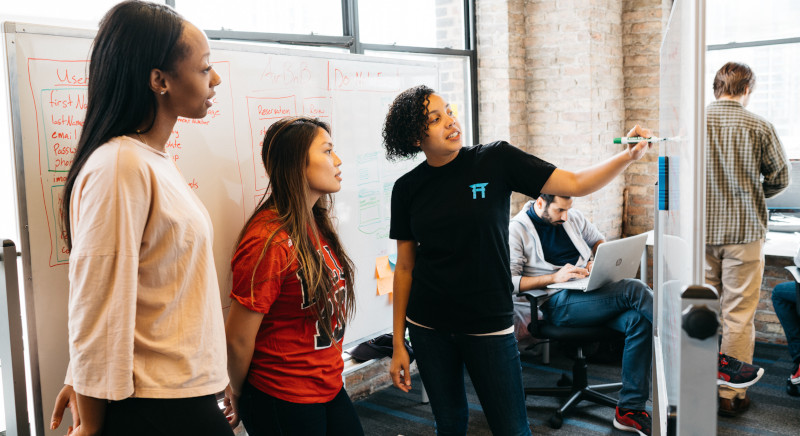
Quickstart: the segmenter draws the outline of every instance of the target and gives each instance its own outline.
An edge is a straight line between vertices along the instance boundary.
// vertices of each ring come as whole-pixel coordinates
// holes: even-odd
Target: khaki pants
[[[755,337],[754,315],[759,301],[760,290],[764,268],[763,239],[744,244],[718,245],[706,245],[706,266],[705,277],[706,283],[715,287],[720,295],[723,334],[720,348],[721,352],[747,363],[752,363]],[[735,389],[727,386],[719,386],[719,397],[728,399],[745,396],[746,388]]]

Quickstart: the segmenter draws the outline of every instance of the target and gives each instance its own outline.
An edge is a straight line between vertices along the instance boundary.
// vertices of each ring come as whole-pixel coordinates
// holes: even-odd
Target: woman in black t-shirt
[[[529,435],[518,348],[513,334],[510,267],[508,244],[510,192],[520,192],[535,198],[541,192],[564,196],[583,196],[602,188],[633,162],[643,157],[651,145],[641,141],[600,164],[575,172],[561,170],[505,142],[463,147],[461,128],[449,105],[442,97],[426,86],[418,86],[402,92],[389,108],[383,131],[384,144],[389,159],[409,158],[422,151],[427,159],[398,180],[393,188],[390,238],[397,240],[397,259],[394,277],[394,352],[390,369],[393,384],[405,392],[410,391],[409,357],[402,342],[408,327],[423,383],[429,395],[438,434],[467,434],[468,411],[462,369],[467,367],[493,435]],[[651,131],[635,126],[628,135],[650,137]]]

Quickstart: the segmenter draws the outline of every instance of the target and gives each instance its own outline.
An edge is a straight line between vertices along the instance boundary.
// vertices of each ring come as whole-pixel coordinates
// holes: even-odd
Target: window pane
[[[210,30],[228,30],[273,33],[308,34],[342,36],[343,32],[341,1],[335,0],[293,0],[288,2],[272,0],[228,0],[211,8],[207,2],[191,0],[176,0],[176,9],[200,28]]]
[[[800,37],[800,29],[797,24],[800,19],[800,3],[796,0],[708,0],[706,5],[707,29],[706,43],[710,45],[749,41],[768,40],[795,37]]]
[[[706,57],[706,103],[714,101],[712,86],[714,76],[719,68],[729,61],[744,62],[752,68],[756,76],[756,84],[747,109],[765,118],[774,125],[789,157],[793,159],[800,159],[800,102],[797,98],[800,93],[800,59],[797,55],[800,50],[800,44],[783,44],[770,46],[708,51]]]
[[[435,90],[455,110],[459,122],[462,128],[463,146],[473,145],[472,126],[472,106],[469,58],[460,56],[444,56],[375,51],[366,51],[365,54],[371,56],[386,57],[394,59],[406,59],[416,61],[434,62],[438,64],[439,72],[439,86]]]
[[[29,1],[4,1],[0,15],[0,20],[27,22],[64,26],[73,26],[96,28],[100,20],[111,7],[121,0],[89,0],[81,1],[79,7],[73,2],[69,2],[53,0],[31,0]],[[165,3],[165,1],[154,1],[154,3]]]
[[[393,2],[382,0],[358,0],[358,7],[360,38],[363,43],[424,47],[465,49],[464,0],[409,0]]]

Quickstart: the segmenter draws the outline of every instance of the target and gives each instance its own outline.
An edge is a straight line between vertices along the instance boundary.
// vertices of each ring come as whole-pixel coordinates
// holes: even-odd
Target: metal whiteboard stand
[[[681,294],[682,309],[680,349],[680,379],[693,381],[689,383],[681,383],[678,396],[677,421],[672,421],[668,416],[668,434],[689,435],[705,435],[716,434],[717,380],[718,360],[719,298],[717,291],[711,285],[693,285],[685,288]],[[671,432],[670,424],[675,424],[678,433]]]
[[[17,270],[17,253],[15,245],[12,240],[3,240],[3,246],[0,255],[0,289],[2,301],[0,301],[0,364],[2,371],[2,377],[4,410],[7,428],[5,434],[9,436],[27,436],[31,434],[27,407],[26,384],[24,365],[23,336]]]

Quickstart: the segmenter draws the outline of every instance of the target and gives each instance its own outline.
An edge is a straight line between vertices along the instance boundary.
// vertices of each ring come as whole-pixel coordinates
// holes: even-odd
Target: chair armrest
[[[800,283],[800,269],[796,266],[786,266],[785,269],[790,272],[793,277],[793,278],[796,283]]]
[[[786,266],[785,269],[791,273],[795,282],[796,302],[795,306],[796,312],[800,317],[800,269],[796,266]]]
[[[519,295],[526,298],[530,302],[531,320],[528,326],[529,331],[533,337],[538,338],[540,337],[540,322],[538,318],[538,308],[543,300],[543,298],[549,296],[546,291],[539,289],[519,292]]]

